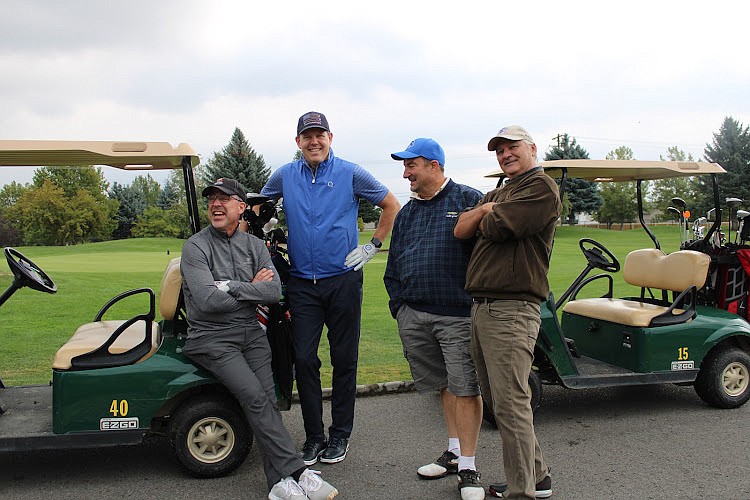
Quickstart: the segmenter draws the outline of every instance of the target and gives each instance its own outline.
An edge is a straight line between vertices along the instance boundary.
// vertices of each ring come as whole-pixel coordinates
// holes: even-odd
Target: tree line
[[[0,188],[0,242],[1,246],[20,245],[67,245],[95,241],[139,237],[188,237],[190,232],[181,170],[172,171],[163,186],[149,175],[136,177],[129,185],[106,182],[102,168],[91,166],[82,168],[39,167],[34,173],[32,183],[21,184],[14,181]],[[569,179],[563,204],[563,223],[575,224],[580,213],[590,213],[598,222],[609,226],[633,222],[637,219],[636,183],[594,183],[579,179]],[[703,160],[720,164],[728,172],[720,178],[720,198],[733,197],[750,202],[750,133],[747,127],[727,116],[710,144],[705,145]],[[263,157],[252,148],[240,129],[236,127],[228,144],[195,170],[197,191],[221,177],[230,177],[238,180],[252,192],[259,193],[271,174]],[[711,181],[698,177],[667,179],[643,183],[646,212],[654,214],[651,222],[674,220],[675,216],[667,210],[675,196],[685,199],[694,218],[705,214],[713,206]],[[545,152],[544,160],[571,159],[589,159],[589,153],[569,134],[561,134],[557,145]],[[379,209],[365,200],[360,201],[360,225],[379,220]],[[696,161],[675,146],[670,148],[661,160],[680,161]],[[623,145],[607,154],[606,159],[635,159],[632,149]],[[199,209],[204,226],[207,222],[207,207],[203,203]],[[299,159],[302,152],[298,150],[292,159]]]
[[[14,181],[0,188],[0,246],[37,245],[67,245],[114,239],[146,237],[168,237],[187,238],[190,234],[185,190],[181,170],[173,170],[162,186],[150,174],[137,176],[130,184],[108,183],[100,167],[90,166],[82,168],[42,167],[35,170],[31,183],[22,184]],[[229,143],[219,151],[213,153],[209,160],[195,169],[195,179],[198,192],[221,176],[237,179],[251,192],[259,193],[271,175],[263,157],[253,149],[239,128],[235,128]],[[361,199],[360,218],[362,222],[373,222],[379,219],[379,208]],[[199,203],[199,211],[204,227],[207,223],[207,205]],[[293,159],[299,159],[302,152],[298,150]]]

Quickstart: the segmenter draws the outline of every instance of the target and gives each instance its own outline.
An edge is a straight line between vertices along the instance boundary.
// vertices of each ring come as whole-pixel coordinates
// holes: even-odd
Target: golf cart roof
[[[702,162],[656,161],[622,160],[598,160],[576,159],[574,160],[558,160],[544,161],[539,163],[551,177],[561,177],[563,168],[567,169],[568,177],[600,182],[616,182],[642,180],[652,180],[679,177],[727,173],[724,169],[716,163]],[[497,169],[485,177],[500,177],[504,175],[501,169]]]
[[[0,166],[12,166],[16,167],[27,166],[55,166],[100,165],[109,166],[125,170],[152,170],[181,168],[184,157],[190,157],[191,167],[199,164],[199,158],[190,145],[182,143],[175,147],[166,142],[92,141],[11,140],[0,140]]]

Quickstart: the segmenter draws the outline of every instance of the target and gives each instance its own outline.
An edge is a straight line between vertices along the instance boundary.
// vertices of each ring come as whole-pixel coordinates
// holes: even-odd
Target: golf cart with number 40
[[[252,445],[253,435],[235,398],[209,374],[195,365],[181,353],[188,329],[182,300],[179,258],[173,258],[167,264],[158,293],[158,318],[156,293],[150,288],[137,288],[121,293],[106,303],[91,321],[82,325],[57,351],[51,366],[50,385],[5,386],[0,379],[0,452],[97,447],[139,444],[149,435],[167,435],[180,463],[194,476],[213,477],[228,473],[243,463]],[[186,204],[193,234],[200,230],[193,168],[200,160],[186,143],[174,148],[166,143],[42,141],[0,141],[0,166],[107,166],[125,170],[182,169],[186,193]],[[39,266],[13,248],[4,248],[4,254],[14,279],[0,299],[0,306],[23,287],[52,294],[57,292],[57,285]],[[140,299],[144,305],[142,312],[127,319],[111,319],[109,310],[126,301]],[[46,307],[40,296],[38,311],[42,316]],[[3,335],[24,335],[24,331],[10,332],[3,329]]]
[[[556,301],[552,293],[542,305],[542,322],[536,345],[530,382],[533,408],[540,404],[543,383],[574,389],[671,383],[693,385],[698,395],[709,405],[720,408],[735,408],[743,405],[750,397],[750,325],[746,319],[722,308],[705,297],[717,296],[716,289],[724,286],[715,277],[715,257],[707,249],[721,225],[717,176],[726,172],[718,164],[699,162],[588,160],[555,160],[541,163],[546,173],[559,180],[562,196],[568,177],[600,182],[636,182],[639,221],[653,243],[653,247],[635,250],[626,255],[622,267],[614,254],[599,242],[586,238],[579,240],[579,247],[586,261],[585,268]],[[699,241],[682,245],[680,250],[666,254],[644,219],[642,182],[654,180],[707,174],[712,180],[715,211],[713,224]],[[641,290],[639,295],[615,298],[613,274],[622,271],[623,281]],[[605,290],[602,296],[583,298],[590,290]],[[487,177],[502,177],[502,171],[496,171]],[[589,277],[593,270],[604,272]]]

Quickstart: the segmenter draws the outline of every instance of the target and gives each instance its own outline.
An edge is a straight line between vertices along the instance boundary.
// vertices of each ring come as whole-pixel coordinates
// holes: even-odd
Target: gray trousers
[[[283,423],[277,407],[271,362],[271,352],[265,333],[257,327],[213,332],[198,338],[189,338],[186,342],[183,351],[189,358],[210,372],[235,396],[243,410],[255,437],[263,462],[269,489],[282,478],[290,476],[294,472],[305,467],[297,453],[291,438]]]

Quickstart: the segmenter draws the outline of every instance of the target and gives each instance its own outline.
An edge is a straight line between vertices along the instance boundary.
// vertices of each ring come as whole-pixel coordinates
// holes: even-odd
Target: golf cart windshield
[[[0,167],[37,167],[44,166],[65,167],[88,166],[108,166],[124,170],[155,170],[182,169],[186,191],[188,212],[192,233],[197,232],[200,228],[197,207],[197,198],[193,176],[193,169],[199,162],[199,157],[188,144],[179,144],[176,148],[165,142],[64,141],[5,140],[0,140]]]

